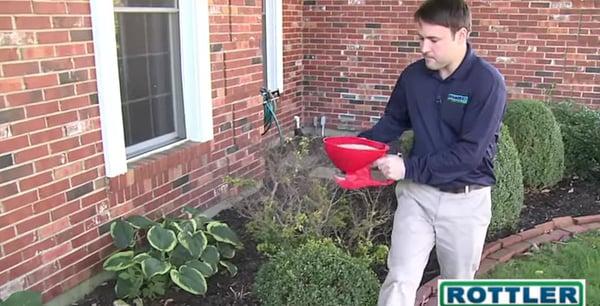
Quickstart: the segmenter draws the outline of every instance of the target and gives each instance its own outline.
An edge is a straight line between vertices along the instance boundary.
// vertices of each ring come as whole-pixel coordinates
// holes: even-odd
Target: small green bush
[[[550,106],[554,115],[559,123],[565,148],[565,158],[566,174],[571,175],[577,175],[586,179],[600,179],[600,111],[592,110],[584,106],[567,103],[552,103]]]
[[[493,236],[497,233],[503,230],[512,230],[516,228],[523,205],[524,196],[523,177],[522,170],[519,158],[519,154],[511,137],[507,126],[502,126],[498,146],[498,152],[494,164],[494,170],[496,177],[496,183],[492,190],[492,217],[488,232],[488,236]]]
[[[376,305],[379,283],[374,272],[370,270],[366,261],[351,257],[329,242],[317,241],[309,241],[308,243],[298,248],[279,253],[270,261],[263,265],[257,274],[254,291],[264,306],[303,305]]]
[[[509,127],[511,136],[519,152],[523,173],[525,187],[537,188],[550,187],[556,184],[563,178],[564,168],[564,147],[559,125],[551,111],[543,102],[532,100],[522,100],[509,103],[504,121]]]

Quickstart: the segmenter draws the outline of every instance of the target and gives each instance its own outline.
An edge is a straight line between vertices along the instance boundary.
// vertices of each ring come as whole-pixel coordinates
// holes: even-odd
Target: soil
[[[233,261],[239,268],[239,274],[233,278],[226,274],[215,275],[208,280],[208,293],[204,296],[194,296],[176,288],[170,288],[164,297],[151,301],[144,301],[144,305],[156,306],[187,305],[260,305],[252,292],[254,277],[260,266],[267,259],[256,251],[256,244],[244,229],[245,219],[234,210],[230,209],[220,213],[215,219],[224,221],[228,224],[238,233],[245,244],[245,248],[236,255]],[[600,213],[600,184],[575,179],[564,181],[551,189],[527,193],[525,197],[525,206],[522,212],[518,232],[548,221],[555,217],[588,215]],[[98,287],[83,299],[72,305],[85,306],[100,306],[111,305],[116,298],[114,292],[114,281],[109,281]],[[423,283],[433,278],[439,274],[439,270],[435,256],[435,251],[433,251],[423,277]],[[381,266],[374,269],[382,281],[387,271],[385,267]],[[510,231],[494,235],[494,240],[512,234]]]

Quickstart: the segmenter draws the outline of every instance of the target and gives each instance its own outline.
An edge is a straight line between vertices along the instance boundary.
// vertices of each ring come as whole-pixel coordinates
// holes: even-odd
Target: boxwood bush
[[[557,183],[562,179],[564,171],[564,146],[559,126],[552,112],[543,102],[534,100],[518,100],[508,104],[507,110],[504,121],[508,125],[511,136],[519,152],[523,173],[525,187],[537,188],[550,187]]]
[[[565,149],[565,158],[566,174],[571,175],[577,175],[586,179],[600,179],[600,111],[590,109],[584,106],[565,102],[561,103],[552,103],[550,106],[560,126]]]
[[[301,247],[281,252],[261,267],[256,277],[255,288],[256,295],[264,306],[303,305],[376,305],[379,284],[376,275],[370,270],[366,261],[351,257],[335,246],[329,241],[318,241],[312,240]]]
[[[498,152],[494,164],[494,170],[497,180],[496,184],[492,189],[492,217],[488,232],[488,236],[493,236],[497,233],[504,230],[511,230],[515,229],[518,222],[520,213],[523,207],[524,196],[523,177],[522,170],[519,158],[519,154],[511,137],[507,126],[505,124],[501,129],[500,137],[498,145]]]

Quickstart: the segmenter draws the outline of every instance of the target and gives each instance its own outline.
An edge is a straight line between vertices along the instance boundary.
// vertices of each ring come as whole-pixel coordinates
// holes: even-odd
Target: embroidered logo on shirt
[[[450,102],[461,104],[467,104],[469,101],[469,97],[467,96],[455,94],[448,94],[447,100]]]

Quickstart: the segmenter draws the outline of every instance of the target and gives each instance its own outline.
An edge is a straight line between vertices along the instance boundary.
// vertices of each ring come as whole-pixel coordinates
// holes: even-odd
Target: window
[[[127,172],[127,163],[132,157],[139,158],[165,149],[178,140],[207,141],[213,138],[209,28],[208,19],[208,3],[204,1],[188,0],[91,0],[92,26],[95,55],[102,136],[106,173],[109,178]]]
[[[132,157],[184,138],[185,134],[180,53],[179,16],[178,1],[174,0],[152,1],[114,0],[116,42],[124,133],[127,156]]]

